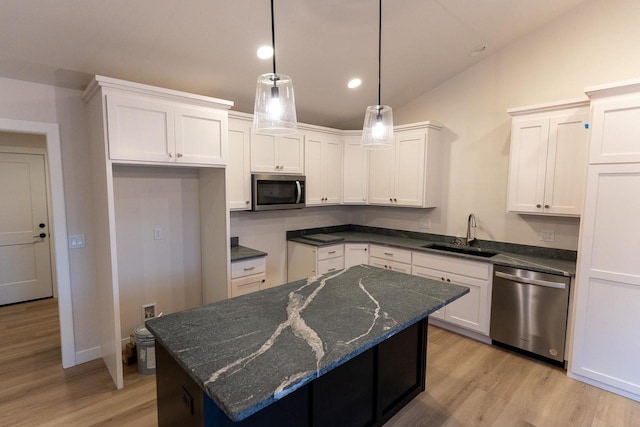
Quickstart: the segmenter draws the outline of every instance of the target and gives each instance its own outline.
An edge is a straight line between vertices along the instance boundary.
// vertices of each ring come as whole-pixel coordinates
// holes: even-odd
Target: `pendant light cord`
[[[382,15],[382,0],[379,0],[379,39],[378,72],[378,105],[381,105],[381,37]],[[275,61],[274,63],[274,69],[275,67]]]
[[[276,58],[275,39],[275,35],[274,14],[274,0],[271,0],[271,26],[272,38],[273,60],[273,74],[276,74]]]

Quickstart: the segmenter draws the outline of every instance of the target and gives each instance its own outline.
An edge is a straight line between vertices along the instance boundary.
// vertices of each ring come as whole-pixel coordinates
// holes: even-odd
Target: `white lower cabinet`
[[[491,275],[492,265],[488,263],[466,260],[458,258],[417,252],[413,252],[413,259],[412,274],[427,278],[469,287],[470,293],[464,296],[431,315],[452,324],[489,336],[489,328],[491,300]]]
[[[344,246],[342,243],[334,245],[319,247],[291,241],[287,243],[287,281],[290,282],[310,277],[317,276],[344,268]]]
[[[411,274],[411,260],[412,258],[411,251],[403,249],[382,246],[370,244],[369,264],[376,267],[383,268],[408,274]]]
[[[266,257],[260,257],[251,259],[231,262],[231,297],[243,295],[263,289],[264,284],[266,281]]]
[[[369,265],[369,244],[351,243],[344,243],[344,267],[347,268],[358,265]]]

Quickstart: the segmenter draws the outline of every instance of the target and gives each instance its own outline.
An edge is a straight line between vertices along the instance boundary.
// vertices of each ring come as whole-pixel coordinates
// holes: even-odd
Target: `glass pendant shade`
[[[292,80],[289,76],[281,74],[268,73],[258,76],[254,110],[254,129],[256,133],[275,135],[291,134],[297,132],[297,121]]]
[[[362,148],[371,149],[389,149],[393,148],[394,141],[392,108],[384,105],[367,106],[365,116],[361,144]]]

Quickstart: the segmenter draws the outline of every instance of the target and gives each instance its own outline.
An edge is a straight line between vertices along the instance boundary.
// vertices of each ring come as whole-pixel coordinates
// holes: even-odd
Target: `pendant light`
[[[362,147],[368,149],[388,149],[393,148],[394,141],[393,130],[393,120],[391,107],[386,105],[381,105],[381,38],[382,16],[382,0],[379,0],[379,35],[378,40],[379,44],[378,67],[378,105],[368,106],[366,110],[361,143]]]
[[[273,72],[258,76],[254,110],[254,129],[256,133],[275,135],[289,134],[297,132],[297,121],[292,80],[289,76],[276,73],[276,60],[275,37],[274,14],[274,0],[271,0],[271,22],[273,57]]]

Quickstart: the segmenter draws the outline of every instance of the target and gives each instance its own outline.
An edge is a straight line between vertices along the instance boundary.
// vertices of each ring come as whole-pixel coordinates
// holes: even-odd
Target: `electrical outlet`
[[[431,227],[431,222],[430,218],[424,218],[419,221],[418,227],[424,229],[430,229]]]
[[[69,238],[69,248],[73,249],[86,247],[85,246],[85,236],[83,235],[70,235]]]
[[[154,230],[154,239],[157,240],[161,240],[163,237],[162,228],[158,227],[157,226]]]
[[[554,231],[541,231],[540,234],[540,239],[541,241],[552,242],[554,241]]]
[[[157,310],[157,303],[153,302],[155,303],[151,303],[142,305],[142,323],[149,319],[157,317],[156,316]]]

